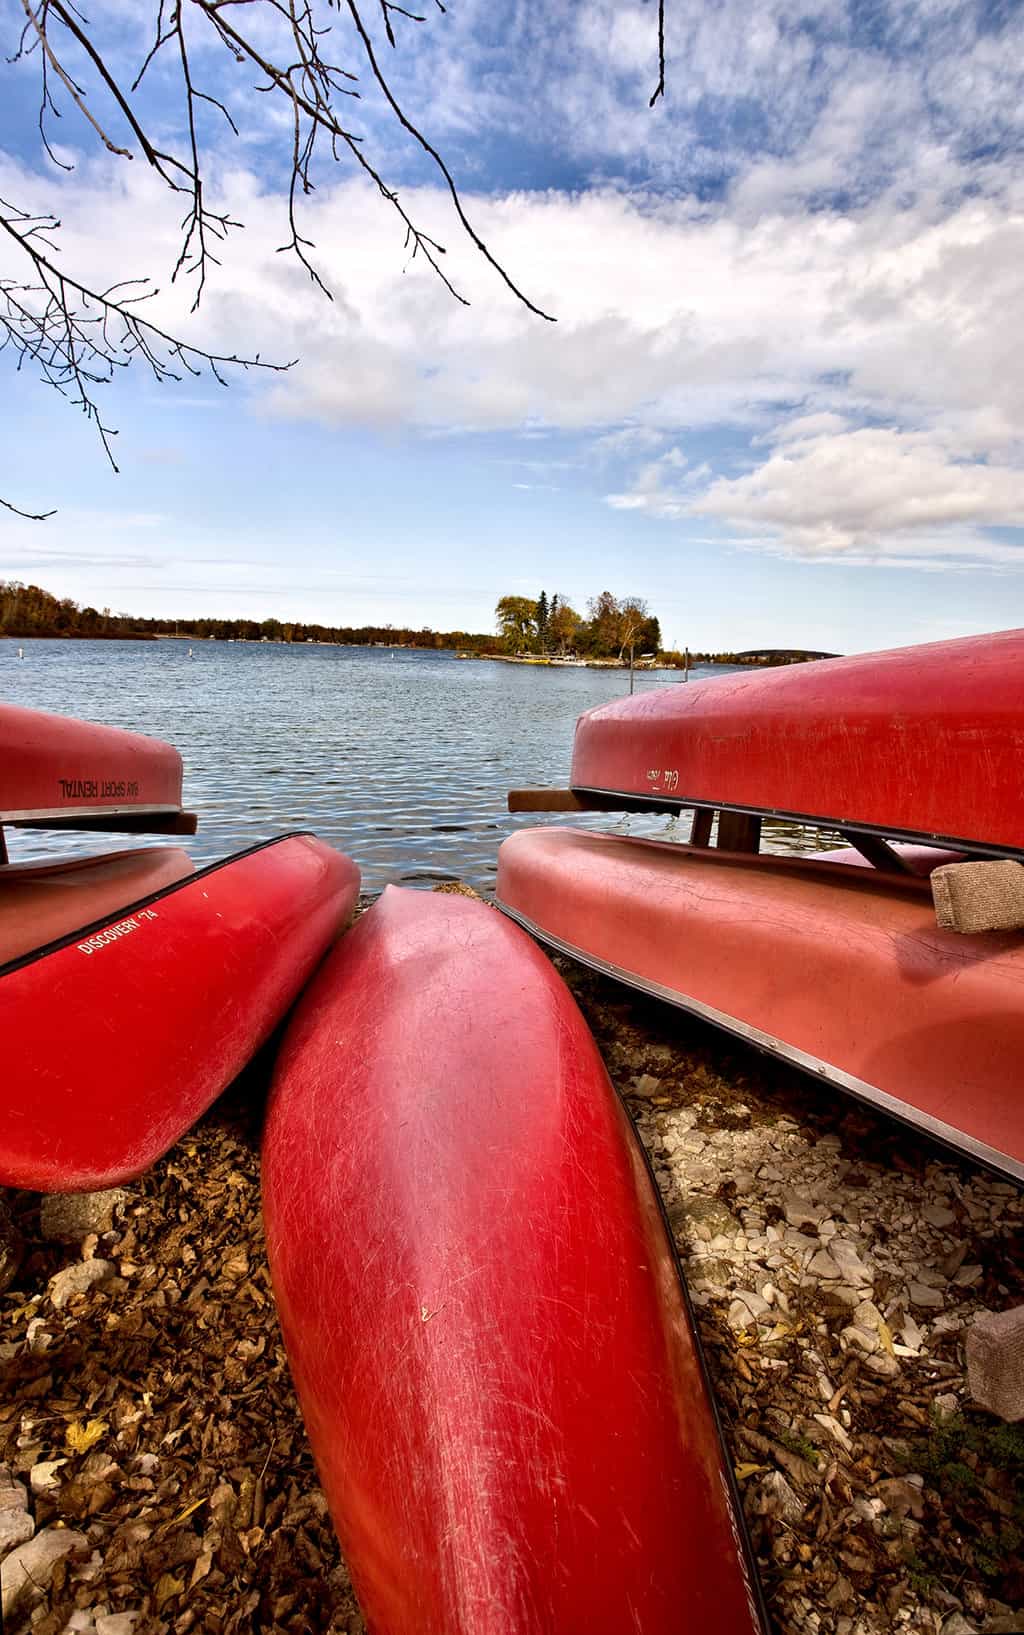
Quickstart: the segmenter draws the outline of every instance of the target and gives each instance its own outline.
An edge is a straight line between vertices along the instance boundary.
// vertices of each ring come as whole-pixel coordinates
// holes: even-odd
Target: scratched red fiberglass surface
[[[593,709],[579,718],[570,777],[573,787],[805,817],[898,835],[942,838],[998,852],[1024,851],[1024,629],[842,659],[819,661],[650,691]]]
[[[377,1635],[690,1635],[748,1635],[761,1628],[725,1464],[673,1256],[646,1167],[587,1028],[564,984],[530,940],[493,910],[461,898],[389,889],[329,959],[299,1006],[282,1046],[264,1134],[264,1199],[270,1260],[288,1354],[332,1514],[369,1628]]]
[[[42,948],[0,966],[0,1037],[3,1041],[3,1117],[0,1121],[0,1184],[49,1191],[83,1190],[110,1186],[144,1171],[198,1118],[265,1041],[351,914],[359,889],[359,872],[350,860],[311,836],[293,834],[178,880],[164,889],[79,928]]]
[[[1024,1179],[1024,1113],[1017,1090],[1024,1051],[1024,940],[1015,932],[963,935],[937,927],[928,881],[830,860],[746,856],[562,829],[539,829],[510,836],[499,852],[498,894],[501,904],[540,937],[632,985],[676,1002],[814,1073],[828,1097],[837,1084],[1019,1179]]]

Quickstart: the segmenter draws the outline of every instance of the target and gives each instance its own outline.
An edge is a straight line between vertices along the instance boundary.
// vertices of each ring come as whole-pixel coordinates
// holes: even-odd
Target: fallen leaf
[[[85,1453],[104,1437],[109,1428],[108,1422],[93,1417],[84,1424],[74,1420],[67,1428],[65,1434],[65,1443],[72,1452],[78,1454]]]
[[[154,1590],[155,1602],[158,1609],[170,1598],[181,1594],[185,1589],[184,1579],[175,1577],[169,1573],[164,1573],[158,1580]]]
[[[165,1525],[168,1527],[173,1527],[181,1523],[194,1513],[203,1505],[207,1503],[207,1496],[203,1496],[189,1504],[184,1508]]]

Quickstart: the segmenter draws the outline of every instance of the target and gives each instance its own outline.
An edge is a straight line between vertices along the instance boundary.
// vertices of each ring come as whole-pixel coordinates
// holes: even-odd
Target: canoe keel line
[[[754,1635],[765,1627],[728,1465],[720,1441],[676,1262],[646,1162],[580,1013],[548,960],[511,923],[478,902],[389,888],[332,955],[298,1006],[281,1047],[264,1131],[263,1182],[268,1251],[286,1348],[327,1498],[369,1629],[380,1635],[655,1635]]]

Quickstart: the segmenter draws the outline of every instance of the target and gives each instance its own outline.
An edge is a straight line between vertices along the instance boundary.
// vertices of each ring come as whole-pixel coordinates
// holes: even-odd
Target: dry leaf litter
[[[974,1315],[1024,1301],[1024,1200],[1020,1191],[879,1116],[739,1047],[680,1012],[642,1000],[559,958],[648,1149],[684,1268],[777,1635],[956,1635],[1024,1631],[1024,1426],[1010,1427],[973,1407],[966,1393],[962,1340]],[[188,1631],[363,1632],[289,1381],[264,1252],[259,1203],[258,1131],[268,1069],[264,1058],[151,1173],[120,1193],[65,1200],[10,1193],[0,1211],[0,1547],[5,1630],[43,1635],[188,1635]]]

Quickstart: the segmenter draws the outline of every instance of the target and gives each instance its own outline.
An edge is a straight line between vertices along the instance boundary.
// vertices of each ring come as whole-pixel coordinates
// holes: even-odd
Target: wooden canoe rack
[[[197,832],[198,818],[196,813],[180,810],[170,810],[165,812],[77,815],[72,811],[65,815],[23,819],[7,818],[0,825],[0,865],[9,862],[4,834],[5,827],[69,831],[190,836]]]
[[[689,845],[706,849],[710,846],[714,817],[718,814],[717,848],[734,853],[756,854],[760,852],[763,814],[648,796],[638,797],[622,794],[600,794],[564,788],[512,789],[508,795],[508,810],[512,813],[549,812],[597,812],[630,811],[678,813],[688,810],[693,813],[693,826]],[[900,854],[881,836],[840,827],[837,832],[873,866],[883,872],[907,875],[915,872]],[[837,826],[830,822],[825,826],[835,831]]]
[[[513,789],[508,796],[508,810],[513,813],[534,812],[599,812],[630,811],[678,813],[687,809],[693,812],[693,831],[690,844],[706,848],[710,845],[712,825],[716,808],[654,797],[632,797],[628,795],[591,793],[559,788]],[[761,817],[757,815],[722,809],[719,813],[718,847],[729,851],[757,853],[760,847]]]
[[[31,819],[4,819],[5,824],[10,827],[103,832],[178,835],[192,835],[197,832],[198,818],[196,813],[178,810],[165,812],[77,815],[70,813],[66,816]]]

